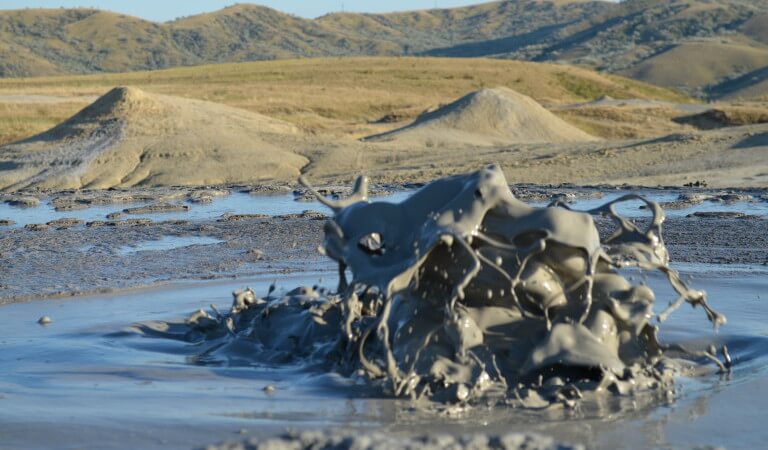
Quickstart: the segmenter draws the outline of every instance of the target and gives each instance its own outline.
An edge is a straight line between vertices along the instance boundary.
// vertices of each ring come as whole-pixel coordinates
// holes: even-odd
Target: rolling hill
[[[378,57],[374,58],[320,58],[221,64],[127,73],[0,79],[0,145],[44,131],[66,119],[115,86],[133,86],[148,92],[215,102],[288,121],[311,133],[357,138],[386,131],[398,123],[403,125],[428,109],[438,107],[470,92],[487,87],[505,86],[548,106],[585,102],[606,96],[621,99],[633,98],[688,103],[690,98],[665,89],[621,77],[566,65],[481,58],[474,59],[413,57]]]
[[[240,4],[214,12],[158,23],[116,13],[91,9],[52,9],[0,10],[0,76],[9,77],[149,70],[180,66],[278,59],[348,56],[407,56],[486,57],[578,64],[607,72],[621,74],[706,97],[739,97],[742,92],[752,96],[765,94],[761,78],[749,75],[768,66],[768,0],[627,0],[621,3],[580,0],[509,0],[451,9],[438,9],[386,14],[335,13],[309,20],[257,5]]]

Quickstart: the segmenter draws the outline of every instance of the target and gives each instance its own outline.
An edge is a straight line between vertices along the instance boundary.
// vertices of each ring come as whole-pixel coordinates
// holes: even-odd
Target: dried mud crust
[[[584,447],[557,443],[551,438],[528,434],[512,433],[501,435],[454,436],[442,434],[437,434],[409,437],[400,437],[378,432],[352,434],[334,431],[308,431],[299,433],[287,433],[270,439],[254,439],[238,442],[231,442],[209,446],[204,450],[308,450],[313,449],[336,450],[386,450],[393,449],[416,450],[459,450],[463,449],[484,450],[552,450],[583,449]]]
[[[768,235],[765,231],[768,227],[768,220],[764,218],[745,217],[741,218],[711,218],[682,217],[667,219],[664,224],[664,238],[672,263],[735,264],[768,265]],[[608,220],[598,219],[597,224],[602,236],[609,231]],[[636,223],[643,225],[648,221],[639,218]]]
[[[233,276],[272,273],[280,274],[300,270],[321,270],[328,266],[316,252],[324,220],[313,217],[286,216],[239,221],[192,223],[181,221],[159,223],[138,222],[121,226],[78,226],[66,229],[49,228],[44,231],[17,229],[0,233],[0,304],[35,298],[75,295],[81,293],[100,292],[141,286],[171,280],[227,278]],[[162,251],[119,252],[121,248],[152,240],[158,240],[165,236],[191,237],[200,236],[211,237],[224,242],[210,245],[196,245]]]

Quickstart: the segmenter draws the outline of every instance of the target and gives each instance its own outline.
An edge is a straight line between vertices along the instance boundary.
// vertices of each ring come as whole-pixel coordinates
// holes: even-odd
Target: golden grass
[[[678,110],[667,106],[645,107],[589,106],[579,108],[554,111],[556,115],[593,135],[608,139],[630,139],[654,137],[684,131],[686,127],[672,120],[682,113]]]
[[[699,41],[680,44],[627,70],[620,72],[624,75],[644,80],[662,86],[686,87],[690,88],[712,84],[735,73],[742,73],[755,70],[768,64],[768,50],[738,43],[723,43],[712,41]],[[682,66],[686,70],[679,70]]]
[[[360,137],[376,128],[368,123],[388,114],[395,114],[404,120],[409,120],[428,108],[449,102],[471,91],[486,87],[506,86],[546,104],[564,104],[591,100],[604,95],[620,98],[636,98],[684,101],[690,100],[675,92],[614,76],[606,76],[584,69],[560,65],[485,59],[431,58],[328,58],[272,61],[179,68],[150,72],[8,79],[0,79],[0,95],[25,95],[88,96],[103,94],[114,86],[130,85],[147,91],[218,102],[289,121],[311,132]],[[82,101],[56,104],[10,105],[0,109],[0,145],[25,135],[43,131],[87,105]]]
[[[25,103],[0,103],[0,145],[25,138],[51,128],[71,116],[73,112],[85,105],[81,103],[57,103],[47,104]]]
[[[701,113],[678,118],[678,122],[688,124],[701,129],[711,129],[727,127],[740,126],[768,123],[768,107],[764,104],[755,103],[748,105],[720,105],[708,111]]]
[[[768,122],[768,109],[764,106],[726,106],[717,108],[713,111],[717,118],[722,121],[724,126],[739,126],[766,123]]]

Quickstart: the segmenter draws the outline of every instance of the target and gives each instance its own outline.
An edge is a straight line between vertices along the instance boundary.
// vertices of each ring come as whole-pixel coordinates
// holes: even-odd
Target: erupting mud
[[[630,194],[587,212],[575,212],[560,204],[534,209],[513,196],[499,166],[490,166],[474,173],[433,181],[399,204],[367,201],[367,179],[358,178],[352,197],[334,202],[314,194],[336,214],[326,224],[322,251],[339,264],[339,283],[336,293],[317,288],[300,288],[281,296],[258,298],[252,290],[238,291],[229,313],[199,311],[182,324],[146,323],[137,328],[145,334],[205,343],[206,355],[216,353],[268,363],[309,362],[369,380],[391,395],[468,405],[480,401],[541,409],[553,404],[575,405],[586,396],[672,391],[674,375],[710,359],[723,371],[731,365],[725,346],[720,361],[714,348],[699,353],[659,342],[659,325],[683,302],[702,309],[715,328],[726,319],[709,307],[703,292],[689,288],[669,266],[669,257],[661,236],[664,214],[659,205]],[[663,312],[654,313],[655,292],[643,284],[633,284],[619,272],[630,269],[661,271],[678,295]],[[645,201],[654,218],[645,230],[615,213],[614,204],[631,200]],[[601,242],[593,215],[609,216],[617,225],[616,231]]]

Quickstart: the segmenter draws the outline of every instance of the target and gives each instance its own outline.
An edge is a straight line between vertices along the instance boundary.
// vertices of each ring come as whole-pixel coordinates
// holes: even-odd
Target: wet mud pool
[[[727,345],[734,364],[727,374],[711,370],[699,376],[676,377],[674,394],[651,399],[616,398],[598,405],[574,409],[475,408],[447,413],[414,408],[410,400],[387,398],[358,379],[292,364],[266,363],[232,353],[202,352],[203,346],[181,341],[149,338],[125,331],[131,324],[178,320],[213,303],[222,312],[231,306],[230,292],[249,286],[262,297],[274,282],[276,296],[299,286],[337,286],[336,266],[317,251],[327,213],[317,204],[295,202],[297,209],[219,210],[191,218],[180,212],[150,215],[151,223],[54,228],[38,231],[16,227],[0,232],[0,298],[0,388],[0,448],[198,448],[214,442],[272,436],[289,429],[379,430],[397,437],[428,433],[469,434],[536,433],[589,448],[696,447],[757,448],[768,438],[762,419],[768,403],[767,352],[768,318],[768,226],[759,202],[697,203],[698,207],[722,212],[727,207],[749,216],[690,216],[691,208],[671,209],[663,234],[674,265],[695,288],[705,290],[713,307],[729,319],[717,332],[703,325],[703,311],[683,306],[664,323],[660,339],[696,348]],[[653,273],[639,274],[657,294],[660,310],[674,294],[661,276]],[[580,197],[582,210],[605,202],[617,193],[610,192],[597,199]],[[656,200],[670,203],[679,197],[676,192]],[[44,327],[35,323],[44,314],[53,321]],[[601,235],[609,231],[609,223],[597,220]],[[628,209],[634,218],[645,214],[635,206]],[[260,214],[223,220],[226,214]],[[308,209],[324,213],[301,213]]]
[[[680,380],[676,397],[650,405],[618,401],[605,412],[560,410],[537,412],[501,408],[473,410],[452,418],[413,410],[408,400],[377,398],[354,382],[332,374],[307,373],[299,367],[255,364],[248,361],[208,359],[186,343],[119,334],[129,316],[133,321],[170,320],[214,302],[224,311],[230,303],[225,293],[247,285],[266,293],[274,278],[182,284],[109,296],[93,296],[70,300],[45,300],[2,307],[0,402],[0,448],[125,448],[128,443],[135,448],[196,448],[204,444],[253,436],[270,436],[287,429],[341,429],[378,430],[397,435],[431,432],[474,433],[534,432],[593,448],[691,448],[708,445],[730,448],[759,448],[767,437],[763,412],[768,402],[768,328],[763,321],[767,314],[768,271],[750,265],[738,271],[719,271],[717,266],[696,267],[690,272],[698,287],[705,289],[730,321],[713,339],[727,344],[735,363],[731,374]],[[678,342],[709,342],[713,336],[690,324],[699,322],[698,311],[682,309],[667,324],[668,334],[661,337]],[[306,274],[281,277],[278,289],[317,282],[324,274]],[[48,314],[54,322],[44,327],[34,323],[41,314]]]

